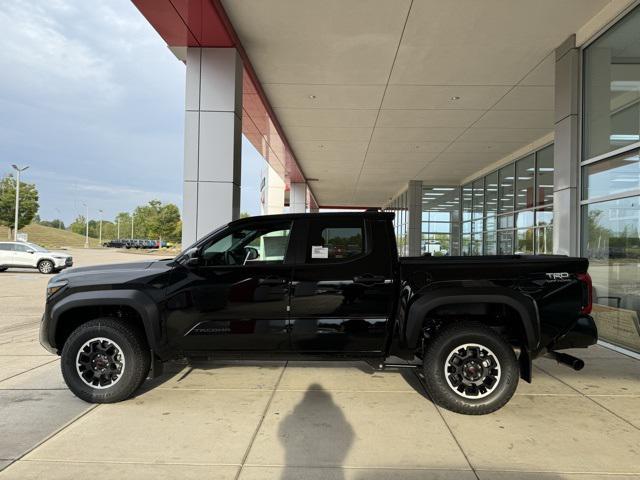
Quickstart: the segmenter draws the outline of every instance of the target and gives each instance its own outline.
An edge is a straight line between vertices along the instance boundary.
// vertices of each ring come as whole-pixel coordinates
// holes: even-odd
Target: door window
[[[16,244],[15,243],[14,248],[16,252],[21,252],[25,253],[29,251],[30,250],[26,245],[20,244]]]
[[[14,251],[13,245],[12,244],[4,243],[5,244],[0,243],[0,251]]]
[[[290,233],[290,222],[262,227],[251,227],[235,230],[222,238],[204,246],[202,254],[205,266],[247,265],[267,262],[271,264],[283,263],[287,250]]]
[[[337,262],[348,260],[359,256],[364,253],[364,226],[362,220],[357,219],[346,221],[338,219],[334,221],[328,220],[316,223],[311,225],[309,240],[307,251],[307,263],[313,263]]]

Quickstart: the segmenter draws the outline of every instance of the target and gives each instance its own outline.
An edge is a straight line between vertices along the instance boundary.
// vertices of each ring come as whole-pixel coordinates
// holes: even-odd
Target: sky
[[[4,39],[0,54],[0,175],[11,173],[11,164],[31,166],[22,176],[22,181],[36,184],[40,194],[40,218],[45,219],[61,218],[67,225],[79,214],[84,214],[83,202],[87,202],[90,218],[97,218],[99,209],[103,210],[105,219],[114,218],[118,212],[128,211],[153,199],[175,203],[182,209],[182,193],[185,67],[169,50],[163,41],[129,0],[115,0],[92,2],[81,0],[49,0],[42,2],[11,0],[0,5],[0,30]],[[254,215],[259,214],[259,179],[266,162],[243,137],[243,156],[241,210]]]

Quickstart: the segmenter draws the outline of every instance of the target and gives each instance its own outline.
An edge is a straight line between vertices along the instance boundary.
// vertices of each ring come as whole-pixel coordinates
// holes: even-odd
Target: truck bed
[[[584,258],[569,257],[562,255],[503,255],[501,256],[441,256],[401,257],[399,261],[401,274],[401,279],[409,279],[417,273],[429,273],[431,281],[467,280],[498,279],[502,281],[530,275],[543,276],[547,273],[567,273],[571,274],[587,272],[588,260]]]

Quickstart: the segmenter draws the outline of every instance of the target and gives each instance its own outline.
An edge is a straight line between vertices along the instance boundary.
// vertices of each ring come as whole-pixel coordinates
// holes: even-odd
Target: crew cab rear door
[[[306,232],[298,246],[297,259],[293,274],[290,305],[291,342],[294,350],[305,352],[381,352],[384,348],[387,331],[387,323],[392,311],[394,290],[391,256],[396,254],[389,251],[384,222],[379,222],[376,229],[376,220],[357,215],[319,215],[306,218],[304,228]]]

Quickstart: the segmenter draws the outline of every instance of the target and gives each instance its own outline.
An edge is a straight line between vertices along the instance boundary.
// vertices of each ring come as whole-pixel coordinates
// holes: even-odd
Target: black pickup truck
[[[116,402],[130,397],[148,376],[158,376],[163,362],[178,357],[294,358],[343,359],[362,358],[378,366],[407,364],[422,368],[428,392],[436,404],[463,414],[485,414],[502,407],[514,394],[519,378],[531,382],[533,358],[547,354],[579,370],[583,361],[557,350],[593,345],[598,335],[591,316],[591,285],[587,259],[559,256],[421,257],[398,258],[391,213],[369,211],[361,213],[295,214],[246,218],[232,222],[206,236],[174,259],[71,269],[52,278],[47,289],[47,301],[39,335],[45,348],[60,355],[63,377],[74,394],[89,402]]]

